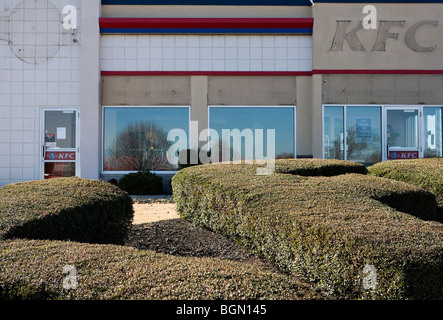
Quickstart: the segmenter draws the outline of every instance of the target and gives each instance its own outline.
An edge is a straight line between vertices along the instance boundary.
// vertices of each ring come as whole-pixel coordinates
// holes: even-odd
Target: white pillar
[[[100,36],[99,21],[101,6],[101,0],[81,0],[81,48],[81,54],[82,62],[81,66],[82,78],[82,95],[80,117],[80,155],[81,177],[92,179],[98,179],[100,174],[101,144],[101,123],[100,119],[101,115],[100,94]]]

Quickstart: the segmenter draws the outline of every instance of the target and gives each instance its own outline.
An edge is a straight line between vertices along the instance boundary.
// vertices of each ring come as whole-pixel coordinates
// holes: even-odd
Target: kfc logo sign
[[[72,161],[76,160],[76,156],[75,152],[48,152],[47,154],[46,152],[45,160],[56,161]]]
[[[388,156],[388,160],[410,159],[415,159],[419,158],[419,152],[417,151],[390,151]]]
[[[344,51],[344,44],[346,42],[352,51],[368,52],[381,52],[386,51],[386,44],[390,39],[397,40],[399,39],[401,34],[397,32],[392,32],[391,28],[405,28],[406,24],[406,21],[400,20],[379,20],[377,28],[373,29],[378,29],[376,38],[372,48],[365,48],[360,38],[362,33],[369,29],[364,27],[369,23],[361,21],[355,26],[351,28],[352,20],[337,20],[336,31],[329,51]],[[432,52],[436,49],[437,45],[429,46],[425,46],[417,40],[417,34],[420,29],[429,32],[429,29],[423,29],[429,27],[437,28],[439,22],[435,20],[427,20],[418,22],[407,28],[402,35],[405,45],[411,50],[415,52]]]

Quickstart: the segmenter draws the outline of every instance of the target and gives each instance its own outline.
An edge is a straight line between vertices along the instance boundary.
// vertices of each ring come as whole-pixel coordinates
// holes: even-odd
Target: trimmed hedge
[[[441,209],[443,209],[443,158],[430,158],[426,159],[397,160],[378,163],[369,167],[368,170],[371,175],[402,181],[418,186],[434,194]]]
[[[179,214],[184,218],[229,237],[271,261],[282,270],[301,276],[329,294],[349,299],[443,299],[443,225],[433,221],[424,221],[412,214],[423,217],[434,216],[437,205],[433,194],[407,183],[354,173],[329,177],[322,176],[310,177],[278,173],[258,177],[255,165],[218,165],[201,166],[184,169],[177,173],[172,180],[174,196]],[[378,284],[376,290],[365,290],[362,285],[364,265],[376,266]],[[277,171],[294,172],[307,162],[298,160],[285,160],[276,162]],[[323,160],[326,167],[330,167],[331,161]]]
[[[118,185],[121,189],[125,191],[131,195],[154,195],[162,193],[163,186],[162,182],[163,178],[152,173],[148,171],[141,171],[139,172],[126,174],[119,180]]]
[[[367,170],[365,166],[359,163],[340,160],[331,160],[325,161],[321,159],[298,159],[295,161],[292,159],[284,159],[276,161],[275,173],[282,173],[305,176],[334,176],[348,173],[367,174]]]
[[[262,269],[252,264],[212,258],[180,257],[122,246],[89,244],[70,242],[35,240],[8,240],[0,242],[0,299],[51,299],[96,300],[113,299],[130,300],[135,299],[171,300],[200,299],[223,300],[322,299],[321,295],[308,285],[294,278]],[[62,273],[65,265],[72,265],[76,267],[77,288],[68,290],[63,287],[63,279],[69,275]]]
[[[78,178],[61,178],[46,180],[32,181],[7,185],[0,189],[0,239],[17,238],[70,240],[74,241],[96,243],[112,243],[119,244],[124,242],[132,224],[133,215],[132,200],[129,195],[112,184],[102,181],[96,181]]]
[[[34,181],[10,185],[0,188],[0,300],[19,299],[75,299],[223,299],[320,299],[324,298],[309,285],[296,278],[277,273],[246,262],[238,262],[209,258],[179,257],[129,247],[102,243],[111,242],[120,243],[124,241],[133,217],[132,201],[128,194],[110,183],[76,178],[61,178],[43,181]],[[67,274],[63,274],[63,268],[69,264],[76,268],[77,289],[69,289],[62,287]],[[93,243],[51,240],[52,239],[68,239]],[[29,239],[15,239],[21,237]]]

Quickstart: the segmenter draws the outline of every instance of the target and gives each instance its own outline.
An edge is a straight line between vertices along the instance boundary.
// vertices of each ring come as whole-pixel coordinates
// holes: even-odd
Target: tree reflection
[[[382,161],[381,144],[381,135],[371,132],[371,138],[367,141],[361,141],[361,139],[357,139],[358,135],[355,128],[353,128],[347,131],[347,138],[348,142],[347,149],[347,159],[349,160],[372,164]]]
[[[110,157],[106,159],[111,170],[120,171],[130,171],[143,170],[160,171],[175,170],[167,159],[167,151],[171,144],[167,139],[167,135],[160,126],[153,122],[139,122],[130,124],[115,138],[110,151]]]

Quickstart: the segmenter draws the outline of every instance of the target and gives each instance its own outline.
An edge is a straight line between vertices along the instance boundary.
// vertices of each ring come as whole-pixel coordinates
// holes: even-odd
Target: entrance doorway
[[[443,157],[443,106],[419,105],[323,105],[323,159],[337,159],[354,161],[368,165],[388,160]]]
[[[384,160],[411,159],[422,158],[421,133],[421,118],[422,112],[420,107],[384,107],[385,117],[385,124],[384,131],[386,151],[384,155]]]
[[[78,128],[79,124],[79,113],[77,108],[43,108],[41,112],[42,126],[42,152],[41,156],[42,162],[41,170],[42,174],[40,178],[45,179],[79,176],[79,132]]]

